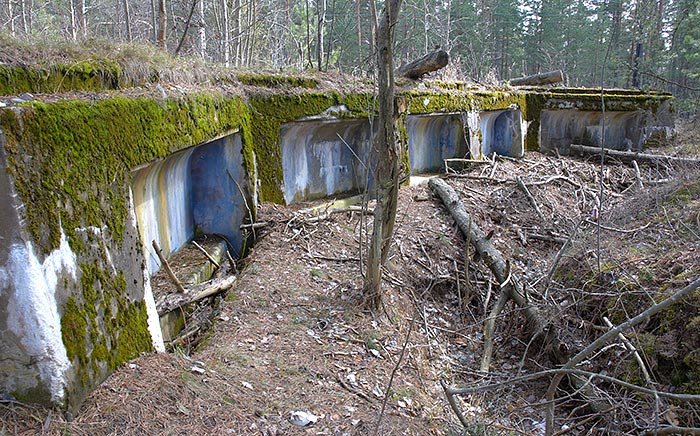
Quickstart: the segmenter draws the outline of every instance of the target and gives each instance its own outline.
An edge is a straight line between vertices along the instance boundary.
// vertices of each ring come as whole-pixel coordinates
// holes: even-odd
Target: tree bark
[[[426,55],[419,59],[409,63],[397,69],[398,75],[411,79],[416,80],[429,73],[445,67],[449,61],[449,54],[443,50],[436,50]]]
[[[229,19],[228,0],[222,0],[222,4],[223,26],[223,56],[225,67],[228,68],[230,67],[230,24]]]
[[[166,4],[165,0],[158,0],[158,35],[157,33],[158,46],[165,51],[166,47]]]
[[[326,0],[317,0],[317,41],[316,54],[317,68],[320,72],[323,68],[324,48],[324,30],[326,18],[326,9],[327,7]]]
[[[388,0],[385,5],[381,23],[377,28],[376,36],[378,52],[378,81],[379,85],[378,104],[379,111],[378,130],[373,142],[373,160],[376,164],[374,176],[377,203],[375,207],[373,233],[367,260],[367,273],[365,277],[364,290],[365,306],[374,310],[380,306],[382,298],[381,285],[381,267],[385,263],[391,241],[397,208],[400,149],[397,144],[396,123],[397,114],[395,110],[394,93],[393,42],[394,29],[403,0]]]
[[[157,311],[160,317],[176,309],[222,292],[231,288],[236,280],[236,276],[230,276],[225,278],[210,281],[197,286],[185,293],[174,294],[170,294],[165,297],[163,301],[159,302],[157,306]]]
[[[123,5],[125,16],[126,31],[127,35],[127,40],[128,42],[132,42],[133,40],[130,11],[129,4],[128,0],[123,0]]]
[[[535,86],[549,84],[558,83],[563,81],[563,74],[561,70],[557,70],[555,71],[547,72],[530,76],[526,76],[518,78],[510,79],[509,82],[511,86]]]
[[[193,0],[192,6],[189,13],[188,17],[186,21],[182,36],[178,45],[175,51],[176,56],[180,52],[184,44],[188,31],[190,27],[193,16],[199,0]]]
[[[205,9],[204,0],[199,1],[199,13],[198,28],[199,44],[200,56],[204,61],[206,58],[206,50],[207,42],[206,37],[205,16],[204,18]]]

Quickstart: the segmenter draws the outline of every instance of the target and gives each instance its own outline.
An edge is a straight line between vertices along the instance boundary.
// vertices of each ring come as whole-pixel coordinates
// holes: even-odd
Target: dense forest
[[[402,9],[397,30],[396,65],[415,59],[438,46],[451,53],[451,78],[464,78],[485,83],[562,68],[569,86],[641,87],[672,91],[679,99],[677,108],[680,113],[695,112],[700,86],[700,9],[697,0],[580,0],[573,2],[558,0],[408,0]],[[15,37],[32,41],[63,39],[77,41],[87,38],[106,38],[114,41],[158,43],[172,53],[196,56],[228,66],[284,70],[305,69],[337,70],[358,75],[368,74],[374,63],[374,35],[378,12],[384,5],[368,0],[154,0],[146,2],[130,0],[3,0],[0,11],[3,28]]]

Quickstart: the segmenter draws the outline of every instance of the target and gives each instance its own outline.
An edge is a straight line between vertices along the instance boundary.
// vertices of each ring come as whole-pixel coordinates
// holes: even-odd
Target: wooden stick
[[[632,164],[634,168],[635,172],[635,176],[638,183],[639,188],[643,190],[644,187],[640,170],[638,164],[636,160],[632,160]]]
[[[640,153],[637,152],[616,150],[604,148],[605,155],[619,159],[626,163],[630,163],[635,160],[641,163],[653,164],[662,163],[677,163],[695,165],[700,165],[700,159],[690,158],[685,158],[661,155]],[[601,148],[575,144],[570,144],[570,150],[586,154],[600,154]]]
[[[526,195],[530,203],[535,210],[537,214],[542,221],[547,221],[543,214],[538,204],[530,192],[520,176],[517,176],[516,179],[518,185],[521,189]]]
[[[195,241],[192,241],[192,244],[204,254],[207,258],[217,269],[220,268],[220,264],[201,246]]]
[[[236,276],[230,276],[225,278],[203,283],[194,287],[189,293],[181,294],[170,294],[162,301],[157,306],[157,310],[160,317],[176,309],[230,289],[236,281]]]
[[[155,239],[154,241],[153,239],[152,244],[159,258],[161,263],[167,274],[175,285],[179,293],[185,293],[185,289],[182,284],[175,275],[170,267],[168,262],[164,256],[161,249]]]

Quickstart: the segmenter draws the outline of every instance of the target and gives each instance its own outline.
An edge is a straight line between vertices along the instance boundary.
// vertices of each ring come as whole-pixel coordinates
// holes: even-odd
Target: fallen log
[[[449,54],[443,50],[436,50],[424,56],[397,69],[396,74],[411,79],[416,80],[429,73],[445,67],[449,62]]]
[[[218,294],[231,288],[236,280],[236,276],[229,276],[229,277],[218,279],[198,285],[184,293],[172,294],[167,295],[164,299],[157,304],[157,311],[160,317],[174,310],[211,296]]]
[[[531,338],[542,337],[545,348],[549,350],[549,357],[556,364],[564,364],[568,362],[570,356],[569,347],[561,341],[556,333],[557,329],[542,314],[537,306],[529,299],[527,290],[517,275],[511,269],[501,254],[492,244],[487,236],[473,221],[455,191],[443,180],[439,178],[431,178],[429,182],[429,187],[442,201],[452,216],[461,231],[487,265],[500,285],[502,295],[514,301],[522,310],[530,326],[530,334]],[[571,382],[589,402],[591,408],[597,411],[605,410],[610,406],[596,394],[594,388],[585,377],[570,375]],[[492,313],[487,319],[485,330],[491,330],[491,320],[496,314]],[[482,371],[490,359],[485,351],[482,361]],[[499,306],[506,305],[502,301],[498,301]],[[493,345],[486,343],[485,350]]]
[[[630,151],[623,151],[604,148],[604,152],[606,156],[613,157],[631,165],[633,161],[650,164],[667,163],[672,163],[694,165],[700,165],[700,159],[692,158],[685,158],[653,154],[642,153]],[[584,154],[593,154],[600,155],[601,147],[588,146],[577,144],[570,144],[570,153],[575,151]]]
[[[561,70],[557,70],[555,71],[547,72],[539,74],[510,79],[509,82],[511,86],[535,86],[563,82],[563,74]]]

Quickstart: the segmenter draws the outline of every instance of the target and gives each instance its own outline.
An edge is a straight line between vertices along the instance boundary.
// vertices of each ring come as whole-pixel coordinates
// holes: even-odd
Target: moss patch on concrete
[[[183,148],[198,144],[222,132],[241,127],[246,109],[241,99],[202,94],[196,94],[177,100],[158,101],[144,98],[130,99],[121,97],[92,102],[78,101],[60,101],[52,104],[34,103],[19,108],[3,109],[0,115],[0,125],[7,139],[9,171],[15,182],[15,187],[25,207],[26,228],[43,252],[47,253],[58,247],[61,222],[73,250],[80,252],[80,239],[75,237],[76,228],[106,224],[112,237],[121,242],[127,213],[127,204],[130,169]]]

